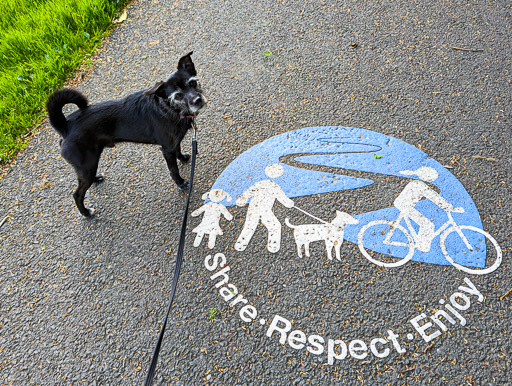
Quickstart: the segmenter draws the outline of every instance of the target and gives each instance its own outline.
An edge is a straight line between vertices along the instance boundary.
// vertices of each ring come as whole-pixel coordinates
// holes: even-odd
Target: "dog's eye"
[[[179,100],[183,99],[183,95],[184,96],[182,93],[178,92],[174,94],[174,98],[177,100]]]
[[[197,81],[193,80],[191,80],[192,81],[189,81],[188,85],[190,86],[188,87],[196,88],[197,86]]]

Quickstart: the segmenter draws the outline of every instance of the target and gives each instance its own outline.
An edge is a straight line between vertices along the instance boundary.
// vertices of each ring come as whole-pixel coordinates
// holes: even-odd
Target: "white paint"
[[[213,286],[219,290],[219,294],[223,299],[227,303],[232,307],[236,306],[240,307],[239,316],[243,321],[248,323],[256,320],[258,314],[256,308],[248,303],[248,302],[239,291],[236,285],[229,282],[230,279],[228,273],[230,270],[230,266],[225,263],[227,263],[226,256],[220,252],[214,255],[207,255],[204,260],[204,265],[209,272],[214,271],[220,267],[221,269],[210,276],[210,280],[216,283]],[[263,318],[263,325],[265,322]]]
[[[422,199],[428,199],[446,211],[453,211],[453,206],[423,181],[432,182],[436,180],[438,176],[437,171],[430,167],[422,167],[414,171],[407,170],[398,172],[405,175],[416,175],[422,181],[414,180],[408,183],[400,194],[394,201],[393,205],[400,210],[401,216],[408,220],[416,223],[419,227],[417,234],[410,225],[409,230],[415,241],[415,248],[422,252],[427,252],[430,250],[432,241],[435,236],[435,228],[433,222],[428,219],[421,213],[414,208]]]
[[[275,315],[268,329],[267,328],[266,336],[270,338],[274,332],[278,332],[280,335],[279,341],[283,346],[286,342],[287,332],[291,330],[291,322],[285,318],[278,315]],[[281,323],[281,327],[277,326]]]
[[[385,339],[381,338],[375,338],[371,341],[370,345],[370,349],[373,354],[378,358],[383,358],[387,357],[390,353],[390,349],[386,347],[383,351],[380,351],[376,344],[378,344],[382,346],[384,346],[388,343]],[[409,335],[408,333],[408,339],[410,334]],[[411,337],[410,340],[412,339]]]
[[[397,267],[405,264],[411,260],[415,252],[414,242],[408,231],[396,221],[377,220],[369,223],[362,227],[358,235],[358,245],[360,250],[366,259],[379,266],[392,267]],[[390,228],[387,232],[383,244],[404,247],[408,249],[406,255],[402,258],[393,263],[385,263],[373,257],[372,254],[367,251],[364,246],[364,234],[371,228],[377,226],[381,226],[383,225]],[[407,243],[393,241],[389,241],[396,230],[400,230],[407,239]]]
[[[466,320],[463,316],[454,309],[450,304],[446,304],[445,306],[453,315],[459,319],[461,325],[464,326],[465,326],[467,321]]]
[[[398,337],[392,330],[388,330],[387,340],[382,337],[373,338],[370,342],[369,347],[365,341],[361,339],[356,339],[346,342],[341,339],[327,339],[318,335],[308,335],[299,329],[292,330],[292,323],[287,319],[276,314],[266,332],[266,336],[270,338],[277,334],[280,345],[286,344],[292,348],[298,350],[305,349],[309,352],[315,355],[320,355],[327,351],[327,364],[332,365],[335,361],[345,359],[351,357],[358,360],[362,360],[368,358],[369,354],[373,354],[377,358],[384,358],[390,355],[391,349],[387,346],[391,341],[395,349],[398,353],[402,354],[406,352],[405,348],[401,347]]]
[[[500,265],[502,260],[502,251],[496,240],[488,233],[476,227],[470,226],[459,226],[454,223],[452,227],[447,229],[441,236],[441,240],[440,242],[442,251],[446,259],[455,267],[467,273],[482,275],[490,273],[497,269]],[[478,233],[484,236],[494,247],[496,254],[495,262],[489,267],[484,269],[472,269],[461,265],[455,262],[452,257],[448,254],[445,242],[448,235],[454,231],[456,231],[467,246],[469,250],[473,249],[464,235],[462,231],[464,229]],[[449,216],[452,221],[454,220]]]
[[[370,353],[376,358],[385,358],[389,356],[393,348],[398,354],[404,354],[406,350],[398,334],[388,329],[386,337],[374,337],[368,344],[362,339],[354,339],[347,342],[340,339],[326,339],[319,335],[309,335],[299,329],[292,330],[292,322],[280,315],[275,315],[266,332],[266,336],[271,337],[277,335],[280,344],[287,345],[296,350],[307,350],[310,354],[319,355],[326,353],[327,362],[331,365],[338,361],[350,357],[357,360],[368,359]],[[445,309],[439,309],[433,315],[427,316],[425,312],[411,319],[410,323],[425,342],[429,343],[449,328],[447,323],[455,326],[457,318],[463,327],[466,323],[466,319],[458,312],[470,309],[472,296],[477,301],[483,300],[484,296],[469,279],[464,278],[465,285],[458,286],[459,291],[454,292],[449,298],[449,304],[440,298],[439,303]],[[218,254],[205,256],[204,263],[207,271],[216,271],[210,277],[214,287],[218,288],[220,297],[232,307],[238,307],[240,319],[247,324],[258,320],[261,325],[266,325],[265,318],[258,319],[258,311],[239,291],[235,284],[229,282],[230,267],[224,254]],[[406,337],[410,342],[414,338],[413,334],[407,333]],[[392,343],[392,348],[388,345]]]
[[[442,317],[452,324],[452,325],[456,323],[456,322],[446,311],[442,310],[437,310],[434,315],[430,316],[430,319],[444,331],[447,331],[448,327],[440,320],[440,317]]]
[[[316,224],[292,225],[287,217],[285,220],[286,225],[294,230],[293,232],[299,257],[302,257],[302,247],[304,247],[306,256],[310,258],[309,244],[314,241],[324,241],[326,247],[328,258],[332,261],[332,250],[334,247],[337,260],[341,261],[340,249],[343,242],[344,228],[346,224],[357,224],[359,220],[344,212],[336,211],[336,216],[330,223]]]
[[[398,338],[398,335],[393,332],[392,330],[388,330],[388,334],[387,338],[392,342],[395,349],[398,353],[402,354],[406,352],[406,349],[401,347],[401,346],[397,338]]]
[[[231,283],[227,283],[226,286],[220,288],[219,290],[219,294],[223,297],[224,301],[228,302],[230,300],[235,296],[238,294],[238,290],[236,286],[235,285]]]
[[[361,360],[366,358],[368,355],[368,351],[367,353],[368,347],[362,340],[356,339],[350,342],[348,347],[350,354],[353,358]]]
[[[484,296],[481,293],[471,281],[467,278],[464,279],[465,283],[470,287],[459,286],[458,288],[462,291],[464,291],[471,295],[475,295],[478,297],[478,301],[480,302],[484,300]]]
[[[194,243],[194,247],[198,247],[206,233],[209,237],[208,246],[211,250],[214,248],[217,236],[224,234],[220,226],[220,222],[221,216],[225,216],[226,220],[231,221],[233,217],[229,212],[224,205],[220,204],[226,197],[228,202],[231,200],[231,197],[221,189],[214,189],[202,196],[203,200],[210,198],[211,202],[206,203],[201,207],[191,213],[191,216],[196,217],[203,213],[204,213],[202,221],[192,232],[197,233]]]
[[[429,318],[441,329],[427,332],[427,330],[435,327],[429,321],[420,325],[419,321],[423,321],[428,318],[425,313],[423,313],[410,320],[410,322],[424,340],[428,343],[441,334],[441,331],[447,332],[448,328],[446,322],[449,322],[452,326],[456,324],[456,319],[459,320],[460,325],[465,326],[467,322],[466,319],[458,310],[463,311],[468,310],[471,305],[471,298],[462,292],[455,292],[449,297],[450,303],[446,303],[445,299],[440,299],[439,302],[446,309],[439,309]],[[477,301],[482,301],[485,297],[467,277],[464,280],[468,287],[460,285],[458,289],[476,297]]]
[[[209,278],[212,280],[214,280],[218,278],[218,277],[222,277],[222,280],[216,283],[214,287],[218,288],[229,282],[229,275],[226,273],[231,270],[229,266],[225,266],[223,269],[217,272]]]
[[[288,336],[288,343],[292,348],[297,349],[301,349],[305,347],[305,343],[307,342],[306,334],[300,330],[296,330],[291,332]]]
[[[248,245],[260,222],[268,229],[268,237],[267,248],[269,252],[275,253],[280,249],[281,239],[281,224],[273,212],[273,207],[276,200],[289,209],[294,206],[293,201],[287,197],[278,184],[271,180],[263,180],[256,183],[244,192],[237,198],[236,203],[239,206],[246,206],[249,202],[245,223],[242,231],[235,244],[236,251],[244,251]],[[266,167],[265,174],[271,178],[277,178],[283,174],[283,167],[277,164],[273,164]]]
[[[247,181],[232,191],[228,184],[213,185],[224,187],[234,196],[239,195],[235,201],[238,206],[247,206],[245,222],[243,229],[235,244],[235,250],[245,251],[260,223],[268,230],[267,250],[275,254],[281,247],[281,223],[274,213],[274,205],[276,201],[288,208],[296,208],[316,220],[319,224],[303,224],[293,225],[288,216],[284,222],[293,230],[298,256],[302,257],[302,247],[306,256],[310,257],[309,247],[312,242],[321,241],[325,243],[328,259],[332,260],[334,248],[337,261],[341,261],[340,249],[345,237],[351,241],[357,241],[362,252],[369,260],[380,266],[394,267],[407,263],[417,251],[430,253],[425,262],[429,262],[432,254],[437,253],[439,257],[437,264],[442,264],[443,255],[454,266],[467,272],[482,274],[494,271],[501,263],[501,250],[495,240],[485,232],[475,227],[458,225],[452,218],[452,212],[464,213],[464,209],[453,207],[455,203],[465,206],[468,213],[462,217],[465,223],[473,209],[467,200],[463,201],[448,193],[452,204],[428,185],[440,177],[437,170],[432,167],[421,167],[416,170],[405,170],[398,173],[420,178],[409,182],[394,201],[390,213],[400,212],[396,221],[375,220],[364,213],[359,214],[366,224],[356,236],[356,227],[349,227],[345,232],[345,226],[360,222],[347,213],[337,211],[334,219],[329,223],[295,206],[290,197],[304,197],[289,187],[310,184],[310,179],[304,184],[305,179],[295,180],[287,167],[286,178],[274,181],[283,175],[283,167],[277,163],[279,158],[261,157],[252,159],[263,162],[256,168],[252,162],[245,162],[256,171],[255,175],[243,174],[249,178],[254,178],[252,187]],[[280,344],[287,345],[296,350],[305,350],[315,355],[326,353],[328,364],[348,358],[364,360],[372,355],[376,358],[387,358],[393,350],[400,354],[406,353],[405,338],[387,329],[387,336],[375,337],[368,342],[360,338],[347,341],[340,339],[328,339],[319,335],[310,335],[299,329],[292,329],[292,321],[275,314],[266,332],[267,337],[277,336]],[[406,338],[411,341],[418,336],[428,343],[452,327],[457,326],[457,319],[463,327],[467,321],[460,312],[468,310],[472,300],[482,301],[484,297],[468,278],[464,278],[466,286],[458,286],[459,291],[448,297],[449,304],[442,300],[438,301],[443,307],[430,315],[423,313],[411,319],[410,324],[419,334],[406,333]],[[263,326],[267,324],[264,318],[258,319],[258,312],[230,281],[230,268],[223,253],[205,257],[205,269],[215,272],[209,277],[224,301],[233,307],[238,307],[240,319],[246,323],[258,321]],[[467,238],[467,231],[477,232],[493,244],[497,252],[495,261],[490,268],[470,270],[457,264],[448,254],[445,243],[449,235],[456,232],[469,251],[474,250]],[[213,189],[202,197],[211,200],[191,214],[195,217],[204,214],[201,223],[193,231],[196,235],[194,246],[199,247],[205,235],[209,236],[208,246],[212,250],[215,246],[217,236],[224,235],[220,226],[223,217],[230,222],[234,217],[221,202],[225,199],[230,203],[231,197],[223,189]],[[390,227],[384,238],[384,245],[405,247],[405,257],[396,263],[386,264],[368,257],[363,250],[363,235],[366,230],[377,225]],[[435,214],[429,212],[431,205],[423,206],[417,204],[424,200],[430,201],[442,210],[435,209]],[[402,232],[406,242],[390,241],[394,232]],[[437,224],[443,221],[445,211],[449,220],[436,230],[433,222],[425,216],[432,217]],[[439,235],[442,252],[431,243]],[[314,194],[326,191],[301,189],[297,190]],[[385,174],[398,175],[396,170],[384,170]],[[377,214],[377,218],[390,218],[391,216]],[[440,169],[443,182],[449,181]],[[268,163],[263,177],[263,166]],[[418,164],[408,159],[409,164]],[[240,175],[234,172],[235,179]],[[399,252],[394,255],[402,257]]]
[[[226,257],[223,253],[218,253],[213,256],[211,255],[206,256],[204,263],[208,271],[213,271],[217,269],[217,267],[224,267],[226,264]],[[219,261],[220,258],[220,263]]]
[[[454,307],[460,310],[466,310],[470,307],[471,303],[469,298],[464,294],[460,292],[455,292],[457,293],[452,294],[450,298],[450,301]],[[457,298],[461,299],[465,302],[463,305],[458,302]]]
[[[324,348],[323,343],[326,343],[325,342],[324,338],[318,335],[310,335],[308,338],[308,343],[311,345],[307,347],[307,351],[315,355],[320,355],[324,352]]]
[[[410,320],[410,322],[416,330],[420,335],[427,343],[434,339],[442,333],[438,330],[435,330],[433,333],[429,334],[425,331],[427,330],[433,326],[431,322],[427,322],[422,325],[419,324],[419,320],[426,319],[426,315],[425,313],[421,313],[421,314]]]
[[[245,322],[249,323],[254,321],[257,317],[257,311],[255,307],[251,305],[244,305],[240,310],[239,314],[241,319]]]
[[[340,340],[337,340],[329,339],[328,342],[327,354],[328,358],[328,364],[331,365],[334,363],[334,359],[338,360],[342,360],[346,358],[347,356],[347,346],[344,341]],[[339,346],[341,349],[341,353],[339,354],[336,353],[336,346]]]

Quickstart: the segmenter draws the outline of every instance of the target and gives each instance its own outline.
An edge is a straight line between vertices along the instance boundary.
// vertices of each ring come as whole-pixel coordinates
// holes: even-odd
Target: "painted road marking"
[[[209,248],[214,249],[216,237],[223,234],[220,224],[222,215],[229,221],[233,218],[228,209],[232,205],[247,206],[245,225],[234,246],[237,251],[245,250],[257,228],[262,225],[268,233],[267,249],[274,254],[280,250],[283,221],[274,216],[273,207],[277,201],[289,209],[294,207],[293,198],[347,190],[356,190],[374,183],[370,178],[372,174],[386,175],[408,181],[404,188],[400,184],[397,198],[381,207],[362,214],[345,214],[356,220],[338,224],[336,232],[329,232],[313,223],[297,234],[296,243],[307,249],[309,239],[326,243],[327,256],[331,257],[330,245],[335,237],[330,233],[343,233],[343,239],[359,245],[363,255],[376,265],[395,267],[413,261],[442,265],[453,265],[470,273],[486,274],[495,270],[501,263],[501,250],[494,238],[483,230],[480,216],[472,199],[459,181],[445,168],[416,147],[383,134],[361,129],[341,127],[313,127],[290,132],[273,137],[247,150],[228,166],[214,184],[203,206],[192,213],[193,217],[204,213],[201,224],[193,230],[198,234],[194,246],[199,246],[204,235],[209,235]],[[338,174],[311,170],[310,165],[319,165],[338,170]],[[494,262],[486,268],[487,244],[493,246]],[[384,262],[372,257],[374,252],[394,257],[394,261]],[[346,171],[362,172],[367,178],[359,178],[347,175]],[[287,222],[292,228],[298,224],[293,223],[290,215]],[[294,158],[295,166],[290,166],[290,158]],[[338,249],[342,240],[334,240]],[[328,222],[311,215],[313,219]],[[389,188],[381,184],[378,189]],[[384,233],[386,238],[378,237]],[[333,208],[334,213],[340,212]]]
[[[296,350],[306,350],[312,354],[320,356],[325,353],[328,365],[332,365],[339,361],[351,357],[357,360],[388,357],[393,352],[403,354],[407,352],[407,346],[401,336],[391,329],[387,329],[386,333],[368,340],[360,339],[345,340],[328,338],[315,334],[308,335],[300,329],[292,329],[292,322],[285,317],[277,314],[272,317],[265,334],[268,338],[277,339],[280,344],[288,346]],[[467,276],[464,280],[465,285],[461,285],[448,297],[449,303],[443,299],[439,299],[440,309],[428,316],[424,311],[408,321],[405,328],[412,327],[418,336],[410,332],[404,335],[407,340],[421,339],[425,342],[429,343],[457,325],[464,326],[468,323],[463,312],[468,310],[475,301],[479,303],[483,302],[484,296]],[[262,327],[266,324],[266,319],[258,317],[259,313],[255,306],[251,305],[250,299],[246,299],[240,294],[237,286],[231,282],[228,273],[230,269],[226,256],[220,252],[214,255],[207,255],[204,260],[205,268],[210,272],[217,271],[210,277],[215,288],[219,289],[219,295],[232,307],[238,307],[240,319],[246,323],[254,323],[257,319]]]
[[[240,254],[250,246],[257,231],[262,231],[266,239],[265,254],[277,254],[285,249],[296,254],[298,259],[311,258],[311,243],[323,243],[325,259],[342,262],[341,249],[344,242],[357,244],[359,252],[375,267],[406,269],[408,263],[413,261],[439,265],[448,265],[471,274],[487,274],[498,269],[502,258],[501,249],[495,239],[482,229],[482,223],[474,202],[460,183],[446,168],[413,146],[382,134],[360,129],[340,127],[318,127],[297,130],[273,137],[251,148],[234,160],[217,179],[210,191],[203,195],[204,204],[191,213],[201,221],[193,230],[196,235],[193,246],[198,247],[205,243],[212,252],[203,259],[213,287],[227,304],[236,309],[243,323],[259,322],[267,337],[296,350],[303,350],[323,358],[331,365],[347,358],[365,360],[385,358],[393,353],[404,354],[411,341],[422,340],[427,344],[450,330],[468,323],[466,312],[485,298],[469,278],[453,292],[440,300],[430,313],[425,311],[419,313],[396,329],[387,328],[377,337],[352,339],[307,333],[282,314],[260,315],[256,306],[232,279],[232,272],[225,253],[220,252],[217,244],[220,237],[231,253]],[[351,190],[353,194],[373,184],[372,208],[364,207],[365,212],[347,213],[336,208],[336,203],[325,202],[325,211],[333,213],[330,222],[296,205],[299,197],[320,196],[327,193]],[[238,234],[222,231],[225,224],[234,220],[236,215],[245,222]],[[294,245],[282,245],[283,232],[293,232]],[[376,176],[386,176],[386,183],[376,183]],[[311,218],[307,223],[300,222],[304,214]],[[382,197],[395,197],[389,202],[384,202]],[[386,189],[391,190],[391,194],[381,194]],[[277,205],[284,209],[279,212],[275,211]],[[233,204],[241,208],[234,212]]]

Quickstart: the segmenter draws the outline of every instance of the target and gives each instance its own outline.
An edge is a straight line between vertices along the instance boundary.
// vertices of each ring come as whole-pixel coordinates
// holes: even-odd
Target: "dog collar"
[[[196,117],[192,115],[180,115],[180,119],[186,119],[184,118],[193,119]]]

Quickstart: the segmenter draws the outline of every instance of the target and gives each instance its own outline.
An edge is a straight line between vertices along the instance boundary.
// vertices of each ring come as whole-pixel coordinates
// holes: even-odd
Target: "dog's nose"
[[[195,106],[199,106],[203,104],[203,100],[201,96],[197,96],[192,102],[193,105]]]

